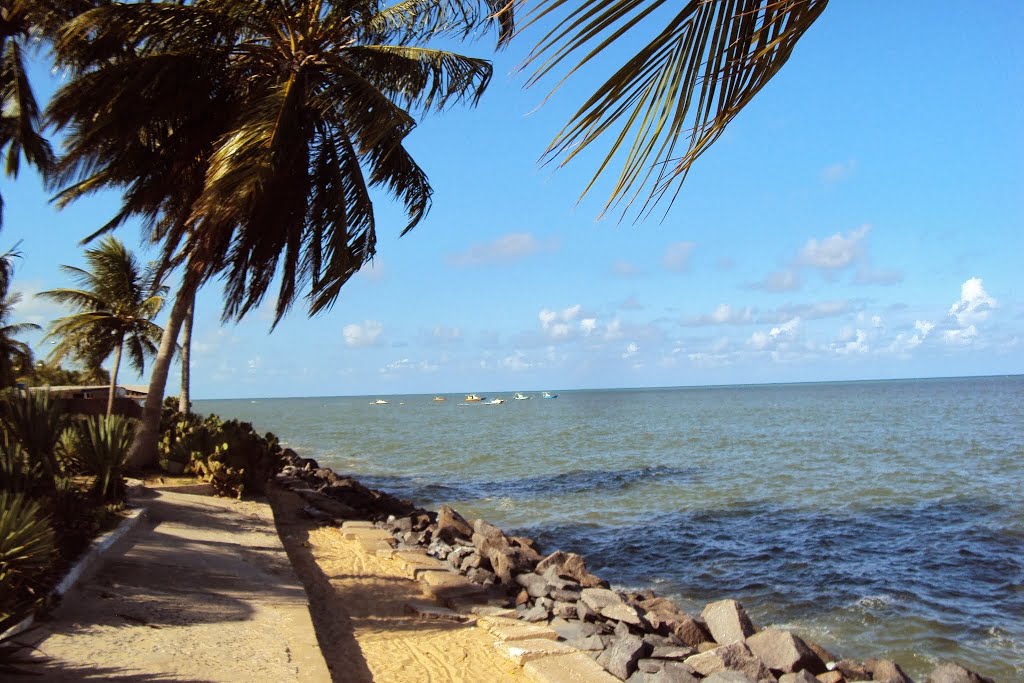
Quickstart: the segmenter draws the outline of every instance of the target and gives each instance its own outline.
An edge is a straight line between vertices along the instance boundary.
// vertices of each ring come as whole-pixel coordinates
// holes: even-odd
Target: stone
[[[581,592],[578,587],[575,589],[566,588],[560,589],[555,589],[549,590],[549,595],[552,599],[565,602],[576,602],[580,600]]]
[[[982,676],[955,663],[951,662],[940,664],[925,678],[924,683],[994,683],[993,679]]]
[[[566,643],[571,646],[579,650],[593,652],[603,651],[605,647],[605,643],[600,636],[595,634],[583,638],[567,639]]]
[[[460,565],[460,569],[463,571],[468,571],[468,570],[481,567],[483,561],[480,555],[474,552],[464,558]]]
[[[725,645],[743,640],[757,632],[741,604],[734,600],[727,599],[712,603],[706,606],[701,615],[711,635],[718,644]]]
[[[514,603],[517,607],[520,606],[525,605],[530,602],[530,597],[528,592],[525,588],[520,590],[516,596]]]
[[[302,495],[304,500],[322,511],[337,518],[346,519],[354,518],[359,516],[355,509],[348,505],[331,497],[315,492],[309,492]]]
[[[580,639],[597,634],[599,631],[598,627],[594,625],[573,620],[572,622],[559,617],[554,617],[549,624],[549,627],[557,633],[562,638],[568,641]]]
[[[586,588],[581,591],[581,600],[596,612],[600,613],[603,608],[614,605],[620,605],[624,604],[622,598],[614,591],[602,588]]]
[[[548,609],[542,605],[538,604],[525,610],[519,617],[525,621],[532,622],[547,621],[550,615]]]
[[[826,663],[839,661],[841,657],[839,657],[821,645],[813,641],[805,641],[805,643],[811,651],[815,653],[822,661]]]
[[[553,614],[565,619],[572,619],[577,617],[577,609],[575,603],[555,601],[551,609]]]
[[[836,670],[832,670],[822,674],[817,675],[815,678],[820,683],[845,683],[846,679],[840,671]]]
[[[492,545],[485,554],[498,580],[504,585],[514,585],[514,576],[532,570],[532,563],[520,548],[506,546],[502,548]]]
[[[567,553],[560,551],[556,551],[540,561],[536,568],[537,573],[543,574],[550,567],[555,567],[558,576],[572,579],[585,588],[607,587],[607,583],[587,571],[584,559],[576,553]]]
[[[741,672],[737,671],[728,670],[717,672],[703,679],[704,683],[757,683],[756,679],[753,679]]]
[[[461,568],[463,560],[474,552],[472,548],[465,546],[458,546],[453,549],[445,556],[448,562],[454,567]]]
[[[782,675],[779,679],[779,683],[819,683],[818,679],[808,671],[804,670],[794,673],[787,673]]]
[[[524,554],[534,562],[539,562],[543,557],[539,551],[539,546],[531,539],[523,537],[514,536],[508,538],[510,544],[523,550]]]
[[[600,614],[604,617],[636,626],[641,624],[641,618],[635,607],[623,603],[610,605],[601,609]]]
[[[334,516],[323,511],[317,507],[312,505],[308,505],[303,507],[301,511],[303,515],[315,521],[325,523],[333,523],[335,520]]]
[[[653,647],[651,654],[651,658],[665,660],[677,660],[681,661],[697,653],[694,648],[686,647],[670,646],[666,645]]]
[[[671,626],[670,631],[677,638],[685,645],[697,648],[701,643],[712,642],[712,637],[704,623],[686,614],[682,614]]]
[[[501,641],[494,643],[495,648],[508,659],[521,666],[531,661],[541,658],[559,654],[571,654],[575,651],[565,644],[546,639],[533,639],[531,640]]]
[[[652,674],[657,673],[663,670],[665,661],[651,658],[646,658],[638,661],[637,666],[639,672]]]
[[[625,680],[637,670],[637,662],[647,654],[649,646],[638,636],[629,635],[624,637],[617,638],[601,653],[596,662],[604,667],[607,671],[621,680]]]
[[[519,640],[534,640],[539,639],[558,640],[559,636],[555,631],[542,625],[526,623],[517,619],[500,617],[482,617],[477,621],[477,626],[484,629],[500,640],[508,641]]]
[[[448,505],[442,505],[438,510],[436,523],[437,527],[436,536],[447,543],[454,545],[458,542],[468,542],[473,538],[474,528],[460,514]]]
[[[559,576],[557,567],[550,566],[542,572],[538,572],[544,579],[552,590],[556,590],[569,589],[577,592],[581,589],[579,583],[572,579]]]
[[[866,662],[872,673],[871,680],[883,683],[913,683],[909,676],[905,674],[898,664],[890,660],[870,660]]]
[[[596,617],[596,613],[586,605],[588,604],[581,600],[576,602],[577,616],[581,621],[593,621]]]
[[[774,678],[766,665],[752,653],[749,647],[743,642],[734,642],[727,645],[723,645],[712,650],[689,657],[684,661],[697,673],[707,677],[717,672],[728,670],[740,671],[755,681],[770,677]]]
[[[468,579],[474,583],[484,585],[492,585],[496,583],[496,576],[491,572],[482,568],[476,567],[468,570],[465,575],[467,579]]]
[[[767,629],[747,637],[746,643],[754,655],[761,659],[775,674],[790,673],[805,669],[814,674],[824,673],[827,669],[824,662],[798,637],[789,632],[776,629]]]
[[[393,533],[407,533],[413,531],[413,519],[406,517],[392,518],[389,519],[388,529]]]
[[[526,573],[515,576],[515,582],[524,588],[531,597],[537,598],[546,597],[548,593],[548,583],[543,577],[533,573]]]
[[[595,661],[585,654],[576,652],[572,654],[549,656],[529,661],[524,665],[523,670],[529,680],[539,683],[616,683],[617,679],[600,667]]]
[[[834,671],[840,672],[845,679],[852,681],[868,681],[872,679],[871,669],[865,663],[847,659],[843,659],[835,663]]]

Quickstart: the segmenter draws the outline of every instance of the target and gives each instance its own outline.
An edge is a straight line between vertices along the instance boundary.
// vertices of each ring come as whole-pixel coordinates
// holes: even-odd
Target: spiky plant
[[[11,439],[19,444],[25,455],[30,466],[37,464],[41,467],[47,481],[52,488],[53,479],[62,472],[55,454],[56,445],[63,430],[66,418],[44,392],[30,392],[26,394],[10,393],[0,399],[0,421]]]
[[[116,414],[103,416],[93,416],[81,423],[80,457],[90,471],[96,475],[91,491],[103,501],[112,502],[123,500],[124,494],[123,471],[134,432],[134,421]]]
[[[53,529],[39,502],[22,493],[0,492],[0,620],[7,618],[21,606],[38,600],[39,577],[49,569],[57,555],[56,541]]]

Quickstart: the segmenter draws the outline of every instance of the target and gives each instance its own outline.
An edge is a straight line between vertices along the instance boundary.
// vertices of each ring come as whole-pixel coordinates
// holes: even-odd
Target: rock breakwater
[[[362,485],[353,477],[340,475],[286,449],[275,481],[298,494],[306,501],[305,514],[323,524],[338,524],[347,520],[370,520],[390,534],[392,546],[399,550],[420,549],[500,600],[522,621],[551,628],[568,649],[589,654],[609,675],[624,681],[653,683],[706,681],[710,683],[850,683],[862,681],[913,683],[896,662],[879,659],[856,661],[842,658],[786,630],[757,628],[738,601],[722,600],[707,605],[699,615],[688,614],[669,600],[650,591],[634,592],[612,590],[608,583],[588,571],[584,557],[561,551],[545,552],[531,539],[509,535],[484,520],[468,520],[447,505],[433,512]],[[950,662],[940,665],[924,679],[925,683],[994,683],[989,679]]]

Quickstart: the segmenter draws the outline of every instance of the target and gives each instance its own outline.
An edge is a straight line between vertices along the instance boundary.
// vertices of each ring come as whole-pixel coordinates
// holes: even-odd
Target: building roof
[[[105,396],[109,389],[109,385],[61,385],[59,386],[51,386],[31,387],[30,391],[45,391],[51,394],[59,394],[66,395],[70,394],[98,392]],[[148,386],[142,385],[129,385],[119,384],[117,387],[119,396],[121,395],[120,390],[124,391],[124,396],[130,398],[145,398],[148,394]]]

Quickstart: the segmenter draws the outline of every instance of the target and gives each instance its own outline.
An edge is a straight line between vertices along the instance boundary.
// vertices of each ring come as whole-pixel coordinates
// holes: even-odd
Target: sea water
[[[695,613],[711,600],[739,599],[758,625],[788,628],[849,658],[895,658],[912,676],[924,676],[938,661],[955,660],[999,681],[1024,680],[1024,376],[599,391],[559,391],[556,399],[511,400],[513,390],[488,395],[507,399],[503,405],[461,405],[462,394],[441,402],[424,395],[195,401],[195,410],[245,419],[261,431],[273,431],[301,454],[428,508],[448,502],[468,518],[482,517],[510,532],[533,537],[545,548],[583,553],[591,570],[621,588],[652,588]],[[388,405],[369,405],[382,397]]]

